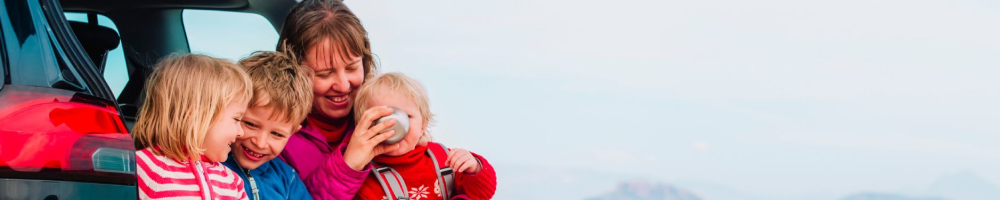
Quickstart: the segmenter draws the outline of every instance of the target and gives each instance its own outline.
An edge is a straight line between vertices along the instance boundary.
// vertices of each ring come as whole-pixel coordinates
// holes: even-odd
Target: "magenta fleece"
[[[346,163],[343,157],[343,153],[347,146],[346,142],[355,128],[353,124],[348,127],[341,142],[329,145],[324,135],[315,127],[308,124],[308,120],[302,124],[303,128],[298,132],[290,137],[280,157],[297,171],[300,177],[313,198],[317,200],[331,200],[352,199],[358,191],[370,171],[369,166],[360,171],[350,168]]]

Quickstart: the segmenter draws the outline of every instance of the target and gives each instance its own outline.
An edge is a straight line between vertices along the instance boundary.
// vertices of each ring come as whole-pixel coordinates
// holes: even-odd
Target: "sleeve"
[[[350,168],[343,158],[343,150],[347,148],[345,143],[341,143],[338,148],[335,148],[333,153],[326,157],[325,161],[316,169],[305,177],[303,181],[305,185],[309,185],[308,190],[314,199],[323,200],[334,200],[349,199],[353,198],[358,191],[370,170],[368,166],[360,171]]]
[[[465,195],[469,198],[474,200],[485,199],[491,199],[495,193],[496,189],[496,174],[494,169],[486,159],[480,155],[472,153],[475,158],[480,162],[482,168],[479,173],[473,174],[457,173],[456,178],[456,194],[461,195]]]
[[[380,187],[361,187],[356,196],[355,195],[353,199],[358,200],[378,200],[387,199],[383,193]],[[365,185],[378,184],[378,183],[373,180],[365,180]]]
[[[290,175],[285,178],[287,183],[288,183],[287,188],[288,194],[287,199],[292,200],[313,200],[311,194],[306,188],[304,184],[298,176],[298,174],[293,170]]]
[[[148,161],[144,155],[148,150],[147,149],[143,149],[136,152],[136,162],[138,195],[140,200],[147,200],[152,199],[147,192],[153,193],[153,189],[146,183],[155,183],[150,177],[147,173],[155,174],[155,172],[151,172],[147,171],[148,167]]]

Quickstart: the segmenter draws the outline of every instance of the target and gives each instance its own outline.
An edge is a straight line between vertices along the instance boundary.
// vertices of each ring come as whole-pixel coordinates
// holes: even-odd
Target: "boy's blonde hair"
[[[422,119],[424,126],[423,134],[420,139],[421,144],[432,141],[432,137],[427,129],[434,122],[433,118],[433,114],[430,110],[429,103],[429,99],[425,89],[419,82],[401,73],[386,73],[364,82],[357,92],[354,107],[355,120],[360,120],[361,115],[365,108],[369,107],[368,104],[371,98],[376,98],[376,95],[384,95],[394,93],[402,96],[413,101],[416,105],[420,113],[423,117]]]
[[[200,147],[211,125],[224,111],[228,104],[237,98],[246,98],[252,96],[251,83],[246,72],[230,61],[196,54],[171,56],[156,64],[145,85],[145,98],[138,114],[137,121],[132,131],[132,136],[138,149],[154,147],[154,152],[175,160],[184,161],[196,158],[205,150]]]
[[[311,78],[311,69],[299,66],[297,59],[293,56],[285,53],[270,51],[258,51],[239,61],[238,65],[242,66],[247,72],[253,84],[253,96],[250,100],[250,107],[265,106],[274,109],[269,119],[282,118],[283,122],[301,123],[305,119],[311,108],[313,98]]]

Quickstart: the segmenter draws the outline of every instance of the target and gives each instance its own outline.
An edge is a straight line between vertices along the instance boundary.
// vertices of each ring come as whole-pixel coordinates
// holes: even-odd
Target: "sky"
[[[996,92],[1000,70],[1000,2],[978,0],[873,0],[812,1],[792,0],[618,1],[564,0],[456,1],[434,0],[423,1],[382,0],[378,1],[346,1],[367,29],[382,72],[403,72],[426,85],[437,122],[430,130],[436,141],[451,147],[469,149],[486,157],[497,168],[499,187],[496,199],[580,199],[610,192],[618,182],[636,179],[674,184],[714,198],[725,191],[768,199],[832,199],[867,191],[921,195],[937,181],[956,174],[978,177],[991,184],[1000,184],[1000,122],[1000,92]],[[193,51],[236,60],[255,50],[273,50],[277,35],[262,17],[249,14],[185,11],[185,22]]]
[[[1000,97],[994,88],[999,83],[1000,27],[1000,3],[988,1],[636,1],[511,1],[484,2],[466,1],[348,1],[370,32],[374,49],[386,71],[400,71],[415,76],[426,84],[439,117],[439,138],[482,152],[499,164],[566,169],[577,169],[616,174],[629,174],[667,182],[707,182],[767,196],[839,196],[861,191],[898,191],[926,187],[943,176],[968,171],[1000,184],[997,125]]]

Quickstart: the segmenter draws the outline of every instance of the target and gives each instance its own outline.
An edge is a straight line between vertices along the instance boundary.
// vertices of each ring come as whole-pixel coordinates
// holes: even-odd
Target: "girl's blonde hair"
[[[376,95],[397,94],[402,96],[414,102],[423,118],[424,129],[419,141],[422,145],[433,140],[427,128],[434,122],[433,118],[434,114],[430,110],[429,99],[425,89],[419,82],[403,74],[402,73],[385,73],[365,82],[358,90],[355,100],[354,108],[355,120],[360,120],[363,111],[369,107],[368,104],[372,98],[376,98]]]
[[[138,150],[153,147],[154,152],[182,162],[197,157],[205,150],[200,147],[211,125],[224,111],[228,104],[239,98],[245,99],[252,96],[251,83],[246,72],[238,66],[230,61],[203,55],[190,54],[169,57],[156,64],[145,85],[145,98],[138,114],[137,121],[132,131],[132,136]]]

